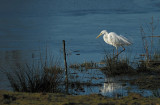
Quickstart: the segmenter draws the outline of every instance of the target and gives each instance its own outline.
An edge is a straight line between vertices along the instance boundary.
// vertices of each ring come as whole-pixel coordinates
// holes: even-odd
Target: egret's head
[[[106,34],[108,32],[106,30],[102,30],[100,34],[96,37],[96,39],[100,37],[102,35]]]
[[[101,33],[104,34],[108,32],[106,30],[102,30]]]

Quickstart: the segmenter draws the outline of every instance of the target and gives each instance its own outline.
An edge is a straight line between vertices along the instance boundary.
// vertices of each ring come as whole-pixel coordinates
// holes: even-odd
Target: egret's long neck
[[[108,35],[108,32],[106,30],[104,35]]]
[[[108,43],[108,32],[106,31],[103,36],[104,41],[107,43]]]

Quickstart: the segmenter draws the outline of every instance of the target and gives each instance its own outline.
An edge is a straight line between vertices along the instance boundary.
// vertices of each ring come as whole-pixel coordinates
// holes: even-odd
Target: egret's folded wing
[[[112,45],[119,44],[120,42],[119,37],[116,33],[112,32],[110,32],[108,36],[108,39],[111,44],[112,42]]]
[[[122,39],[126,44],[130,45],[131,43],[127,38],[121,35],[118,37],[121,37],[121,41]]]
[[[122,36],[118,36],[116,33],[112,32],[110,34],[109,32],[109,37],[108,37],[110,44],[111,42],[113,46],[120,46],[132,44],[127,40],[128,39]]]

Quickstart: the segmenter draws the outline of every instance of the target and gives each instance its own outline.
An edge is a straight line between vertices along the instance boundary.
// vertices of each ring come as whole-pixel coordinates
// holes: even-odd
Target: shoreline
[[[160,105],[160,98],[148,97],[144,97],[137,93],[129,93],[129,95],[124,97],[118,98],[111,98],[105,97],[101,95],[97,94],[83,95],[78,95],[76,96],[72,95],[68,95],[61,93],[34,93],[18,92],[14,92],[2,90],[0,90],[0,104],[3,105],[7,104],[14,105],[50,105],[84,105],[82,104],[89,105],[122,105],[134,104],[141,105],[145,104],[154,105]]]

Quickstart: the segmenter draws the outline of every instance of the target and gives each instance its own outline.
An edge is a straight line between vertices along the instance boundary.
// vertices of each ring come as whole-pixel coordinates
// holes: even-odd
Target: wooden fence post
[[[65,44],[65,40],[63,40],[63,52],[64,58],[65,70],[65,80],[66,92],[68,95],[68,77],[67,64],[66,57]]]

